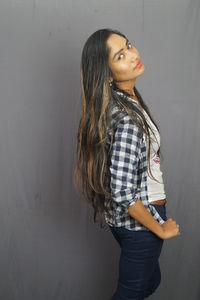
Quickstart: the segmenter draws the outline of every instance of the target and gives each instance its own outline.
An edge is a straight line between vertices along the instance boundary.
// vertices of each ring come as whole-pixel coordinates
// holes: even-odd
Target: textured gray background
[[[137,80],[136,85],[160,127],[163,158],[162,168],[168,202],[167,213],[180,224],[181,233],[179,237],[165,241],[160,260],[162,272],[162,283],[150,300],[200,300],[199,286],[200,252],[199,227],[200,205],[199,197],[200,171],[200,101],[200,0],[170,0],[166,1],[154,0],[89,0],[85,1],[77,0],[0,0],[0,178],[0,300],[109,300],[115,288],[118,269],[119,249],[108,228],[102,229],[92,221],[93,213],[92,208],[80,200],[72,184],[72,176],[76,139],[76,131],[81,108],[79,71],[81,51],[87,37],[97,29],[108,27],[119,29],[129,37],[139,50],[146,70]]]

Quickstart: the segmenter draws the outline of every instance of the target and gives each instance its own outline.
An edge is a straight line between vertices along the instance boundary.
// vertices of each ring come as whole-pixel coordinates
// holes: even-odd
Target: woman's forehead
[[[107,44],[111,50],[112,49],[118,47],[123,47],[126,43],[127,39],[122,36],[121,36],[117,34],[111,34],[107,41]]]

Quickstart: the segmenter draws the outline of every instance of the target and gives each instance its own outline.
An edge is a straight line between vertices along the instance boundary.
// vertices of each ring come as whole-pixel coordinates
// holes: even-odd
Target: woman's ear
[[[113,82],[113,78],[111,77],[109,77],[108,80],[109,83],[112,83]]]

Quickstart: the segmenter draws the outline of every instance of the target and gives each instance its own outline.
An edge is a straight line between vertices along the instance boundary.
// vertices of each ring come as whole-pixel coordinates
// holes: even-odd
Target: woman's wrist
[[[137,200],[134,204],[130,205],[128,209],[128,213],[135,219],[139,222],[144,226],[146,227],[155,234],[159,237],[162,238],[164,237],[164,230],[162,226],[151,214],[144,206],[141,201],[142,200]]]
[[[158,224],[157,228],[156,226],[156,231],[154,232],[159,238],[164,239],[164,230],[161,224],[157,222]]]

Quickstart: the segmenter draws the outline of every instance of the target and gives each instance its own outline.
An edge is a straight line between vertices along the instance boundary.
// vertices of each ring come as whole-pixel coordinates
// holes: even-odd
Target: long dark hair
[[[146,134],[148,142],[148,164],[151,176],[153,176],[150,167],[150,149],[151,145],[150,128],[146,120],[144,115],[137,105],[134,105],[126,99],[130,96],[126,91],[118,88],[114,81],[112,86],[109,86],[108,78],[113,75],[108,65],[109,49],[107,46],[107,40],[111,34],[117,34],[127,39],[126,36],[117,30],[107,29],[100,29],[92,34],[87,40],[83,48],[81,60],[81,79],[82,101],[82,113],[77,134],[77,138],[76,163],[73,180],[75,185],[82,195],[94,207],[94,223],[98,214],[100,216],[101,228],[104,217],[104,211],[108,212],[105,203],[105,196],[111,196],[109,187],[105,184],[106,178],[109,155],[106,146],[107,129],[110,123],[110,104],[112,99],[119,108],[127,113],[142,132]],[[135,96],[139,99],[141,106],[147,113],[159,132],[159,129],[152,117],[148,108],[136,87],[134,87]],[[161,156],[160,146],[156,155]],[[122,97],[117,91],[123,93]]]

